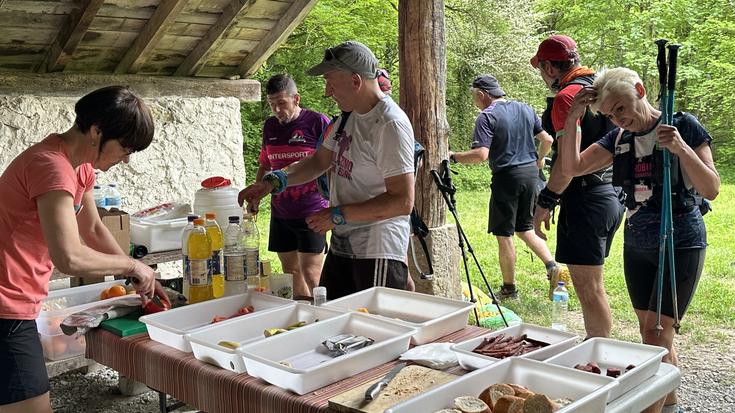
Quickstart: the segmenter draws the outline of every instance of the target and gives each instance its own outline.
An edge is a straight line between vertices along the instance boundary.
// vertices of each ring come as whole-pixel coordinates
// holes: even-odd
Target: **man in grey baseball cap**
[[[325,77],[325,95],[334,99],[343,114],[327,128],[322,144],[315,154],[265,176],[263,180],[245,189],[243,198],[250,203],[256,203],[268,193],[281,191],[288,186],[308,183],[329,169],[329,206],[305,219],[311,231],[323,233],[331,230],[331,243],[321,274],[320,285],[327,288],[328,299],[333,299],[376,286],[405,289],[408,283],[407,254],[410,231],[409,215],[413,207],[414,193],[413,160],[414,140],[412,127],[408,118],[401,108],[381,90],[377,79],[378,61],[370,49],[359,42],[349,41],[325,50],[323,61],[306,71],[307,75]]]
[[[307,70],[306,74],[310,76],[316,76],[323,75],[334,70],[340,70],[358,74],[367,79],[373,79],[377,78],[378,70],[378,62],[374,54],[368,47],[361,43],[354,41],[348,41],[325,50],[325,54],[322,62]]]

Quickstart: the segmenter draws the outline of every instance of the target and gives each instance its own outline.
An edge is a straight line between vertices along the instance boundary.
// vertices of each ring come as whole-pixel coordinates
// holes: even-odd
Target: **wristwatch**
[[[333,224],[337,225],[341,225],[346,224],[346,221],[344,216],[339,206],[336,206],[331,208],[331,220]]]

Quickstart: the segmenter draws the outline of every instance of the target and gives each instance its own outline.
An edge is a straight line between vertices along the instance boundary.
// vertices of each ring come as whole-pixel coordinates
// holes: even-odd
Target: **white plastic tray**
[[[239,350],[249,375],[261,378],[270,383],[301,395],[395,359],[409,347],[410,338],[417,330],[401,324],[358,313],[349,313],[294,330],[243,347]],[[341,334],[352,334],[365,336],[376,340],[372,345],[335,358],[317,351],[322,348],[322,340]],[[293,367],[282,365],[280,361],[288,361]]]
[[[192,352],[191,347],[185,335],[206,327],[210,326],[212,319],[216,316],[229,316],[235,314],[241,307],[249,305],[254,307],[254,315],[261,311],[294,304],[293,301],[256,292],[248,292],[248,293],[231,296],[190,305],[141,317],[139,320],[147,325],[148,332],[151,339],[185,352]]]
[[[194,356],[200,360],[237,373],[246,372],[245,365],[242,357],[235,350],[218,345],[218,343],[223,340],[240,343],[240,346],[261,340],[267,340],[264,335],[264,330],[271,328],[282,328],[303,321],[309,325],[318,320],[320,322],[344,313],[338,310],[298,303],[291,306],[281,307],[274,310],[228,320],[203,328],[188,336]]]
[[[527,359],[513,357],[498,362],[486,368],[477,370],[448,383],[432,389],[420,395],[387,409],[384,413],[405,413],[430,412],[452,407],[454,398],[467,395],[476,397],[490,385],[498,383],[515,383],[526,387],[534,393],[542,393],[552,399],[567,398],[575,401],[554,413],[599,413],[604,411],[609,391],[618,384],[611,378],[601,376],[595,377],[580,371]]]
[[[457,354],[458,360],[461,366],[466,370],[473,370],[485,367],[498,361],[499,359],[472,352],[487,337],[492,337],[502,334],[517,336],[525,334],[530,338],[544,342],[549,343],[549,345],[540,349],[525,354],[519,357],[542,361],[550,357],[560,353],[574,346],[578,338],[575,334],[529,324],[522,323],[518,325],[512,326],[478,337],[456,344],[451,347]]]
[[[461,329],[467,325],[469,314],[473,307],[472,303],[397,289],[382,287],[374,287],[325,303],[326,307],[337,308],[349,311],[353,311],[359,308],[367,308],[370,315],[390,319],[416,329],[417,331],[412,338],[412,343],[417,345],[424,344]]]
[[[637,343],[625,342],[607,338],[592,338],[562,353],[550,358],[545,362],[572,368],[578,364],[586,364],[590,362],[596,362],[602,371],[602,375],[606,374],[607,368],[612,367],[620,369],[622,373],[616,380],[619,384],[611,393],[610,399],[614,400],[656,374],[663,358],[668,352],[665,348]],[[625,368],[632,363],[635,367],[625,374]]]

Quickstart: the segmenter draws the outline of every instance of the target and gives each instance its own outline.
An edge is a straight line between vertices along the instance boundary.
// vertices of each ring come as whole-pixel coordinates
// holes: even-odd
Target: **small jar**
[[[313,297],[313,305],[318,306],[320,306],[327,302],[327,292],[326,287],[319,286],[314,288],[312,293]]]

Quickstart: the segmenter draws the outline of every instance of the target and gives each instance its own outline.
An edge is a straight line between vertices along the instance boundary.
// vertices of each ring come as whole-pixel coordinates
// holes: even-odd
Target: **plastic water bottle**
[[[229,216],[229,223],[224,232],[224,246],[223,250],[224,262],[224,272],[225,280],[224,295],[228,296],[247,292],[247,285],[245,279],[245,249],[244,249],[242,229],[239,216]]]
[[[188,301],[191,304],[206,301],[212,298],[212,290],[211,257],[212,251],[211,244],[211,240],[204,226],[204,219],[198,218],[193,221],[195,227],[189,232],[187,250],[189,257],[189,279],[190,283]]]
[[[222,259],[222,253],[224,240],[222,231],[216,220],[216,213],[212,212],[207,212],[205,215],[205,227],[209,236],[210,236],[212,253],[211,258],[212,285],[213,297],[218,298],[224,296],[224,277],[222,268],[223,264]]]
[[[188,253],[188,237],[194,226],[193,221],[200,217],[197,215],[188,215],[187,219],[188,221],[182,232],[182,269],[183,281],[182,292],[185,297],[189,297],[190,275],[190,265]]]
[[[112,183],[109,184],[105,194],[105,206],[108,210],[114,208],[121,209],[121,195],[118,189],[116,184]]]
[[[242,239],[245,251],[245,275],[248,287],[255,289],[260,287],[259,266],[259,233],[252,214],[245,214],[243,217],[243,222],[242,227],[243,235]]]
[[[96,206],[100,208],[105,208],[106,204],[105,194],[103,190],[100,185],[95,185],[94,188],[93,193]]]
[[[316,306],[320,306],[326,303],[327,299],[327,291],[326,287],[320,286],[316,287],[314,287],[312,292],[313,298],[313,305]]]
[[[567,290],[563,281],[559,281],[557,286],[553,292],[553,300],[552,323],[551,328],[562,331],[566,331],[567,327],[567,319],[569,295]]]

